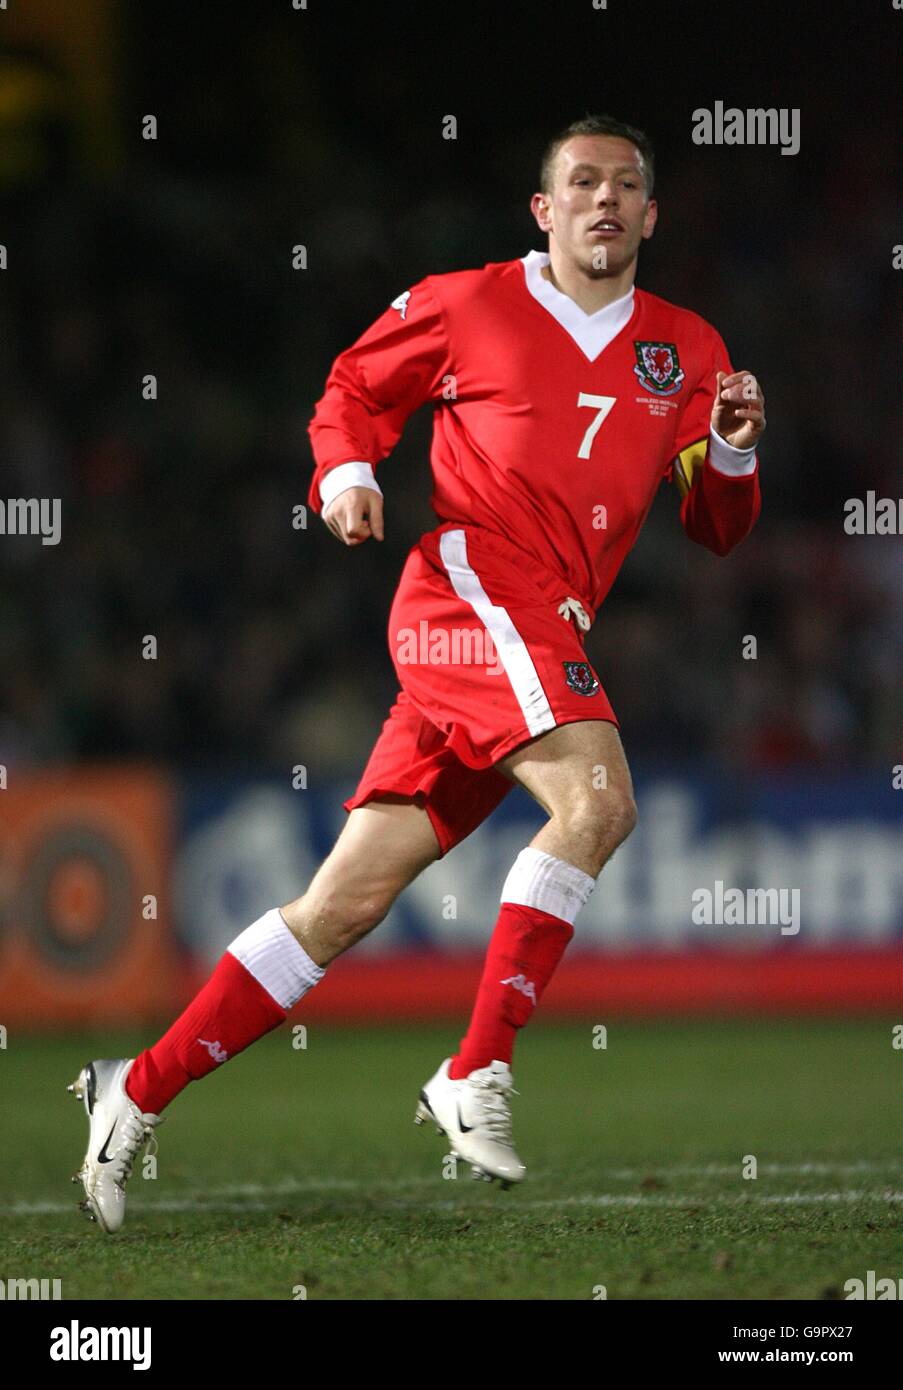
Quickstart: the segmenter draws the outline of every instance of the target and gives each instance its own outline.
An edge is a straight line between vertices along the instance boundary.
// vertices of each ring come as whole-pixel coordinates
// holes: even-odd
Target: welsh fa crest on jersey
[[[571,661],[564,661],[563,664],[567,685],[577,693],[586,696],[594,695],[600,688],[600,683],[587,662]]]
[[[643,387],[651,393],[662,396],[672,395],[679,391],[684,381],[685,373],[680,367],[676,345],[672,343],[634,341],[637,363],[633,369]]]

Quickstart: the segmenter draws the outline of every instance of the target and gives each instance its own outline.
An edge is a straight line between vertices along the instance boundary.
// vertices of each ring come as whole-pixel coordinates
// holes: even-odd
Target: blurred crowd
[[[8,258],[1,309],[3,495],[62,498],[62,544],[0,536],[0,764],[145,757],[184,767],[280,768],[301,761],[327,775],[357,772],[397,688],[384,639],[390,597],[407,549],[429,526],[428,413],[417,417],[381,475],[387,498],[387,541],[344,551],[312,514],[305,529],[294,524],[312,469],[306,427],[333,358],[402,290],[421,275],[515,257],[543,244],[526,210],[546,126],[534,111],[502,179],[494,176],[501,152],[490,142],[466,167],[443,147],[447,174],[391,179],[363,140],[348,142],[302,104],[289,120],[280,96],[293,65],[271,52],[267,87],[258,94],[252,151],[206,166],[131,142],[111,176],[87,176],[61,114],[48,114],[34,135],[38,165],[9,174],[1,197]],[[762,769],[903,762],[903,571],[899,537],[849,537],[842,503],[869,490],[901,497],[900,317],[893,311],[891,251],[895,235],[891,146],[876,129],[864,164],[853,128],[838,140],[835,167],[784,160],[773,151],[748,152],[756,211],[723,180],[715,154],[652,129],[660,143],[661,228],[641,257],[639,284],[706,315],[728,341],[736,365],[755,369],[768,393],[769,431],[761,451],[765,512],[754,535],[725,561],[690,544],[679,527],[677,497],[665,488],[586,645],[618,713],[631,758]],[[292,269],[291,247],[307,246],[307,270]],[[157,376],[158,399],[141,394],[148,373]],[[156,658],[144,659],[146,637],[156,637]]]

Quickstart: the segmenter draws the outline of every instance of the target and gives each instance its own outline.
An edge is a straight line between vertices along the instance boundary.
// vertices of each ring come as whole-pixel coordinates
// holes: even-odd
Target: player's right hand
[[[323,512],[323,519],[328,527],[337,538],[349,546],[358,545],[372,536],[381,542],[384,538],[383,517],[383,498],[381,494],[368,487],[351,487],[338,494]]]

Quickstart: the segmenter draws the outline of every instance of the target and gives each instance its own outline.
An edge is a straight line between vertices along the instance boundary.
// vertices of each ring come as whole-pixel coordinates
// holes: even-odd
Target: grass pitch
[[[75,1210],[81,1189],[67,1183],[82,1159],[87,1128],[84,1114],[64,1089],[86,1059],[134,1054],[143,1040],[121,1035],[11,1039],[0,1059],[0,1278],[61,1278],[64,1299],[293,1299],[303,1286],[307,1299],[592,1299],[603,1285],[609,1299],[842,1299],[846,1279],[898,1275],[903,1269],[903,1193],[900,1096],[903,1055],[891,1047],[891,1019],[851,1021],[626,1022],[610,1024],[606,1050],[594,1049],[592,1025],[533,1026],[522,1035],[515,1063],[514,1135],[529,1172],[523,1185],[506,1193],[443,1167],[444,1141],[411,1123],[419,1087],[458,1040],[455,1028],[311,1029],[305,1050],[294,1050],[289,1028],[281,1029],[176,1099],[159,1130],[158,1177],[143,1180],[139,1164],[130,1185],[127,1222],[117,1237],[106,1237]],[[758,1177],[743,1179],[744,1158],[757,1159]]]

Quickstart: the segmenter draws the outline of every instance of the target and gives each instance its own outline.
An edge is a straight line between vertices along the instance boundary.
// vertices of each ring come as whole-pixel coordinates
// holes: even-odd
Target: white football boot
[[[451,1058],[447,1058],[421,1091],[414,1122],[419,1125],[431,1120],[450,1142],[450,1151],[455,1157],[471,1164],[473,1177],[491,1181],[498,1178],[505,1189],[524,1178],[526,1170],[513,1146],[509,1097],[515,1093],[509,1064],[497,1060],[459,1080],[452,1080],[448,1074]]]
[[[83,1165],[71,1180],[84,1183],[85,1199],[78,1207],[109,1234],[121,1228],[125,1212],[125,1187],[136,1157],[149,1139],[155,1139],[153,1131],[161,1121],[158,1115],[144,1114],[125,1092],[124,1083],[134,1059],[94,1060],[85,1066],[67,1090],[84,1103],[89,1120],[89,1142]]]

